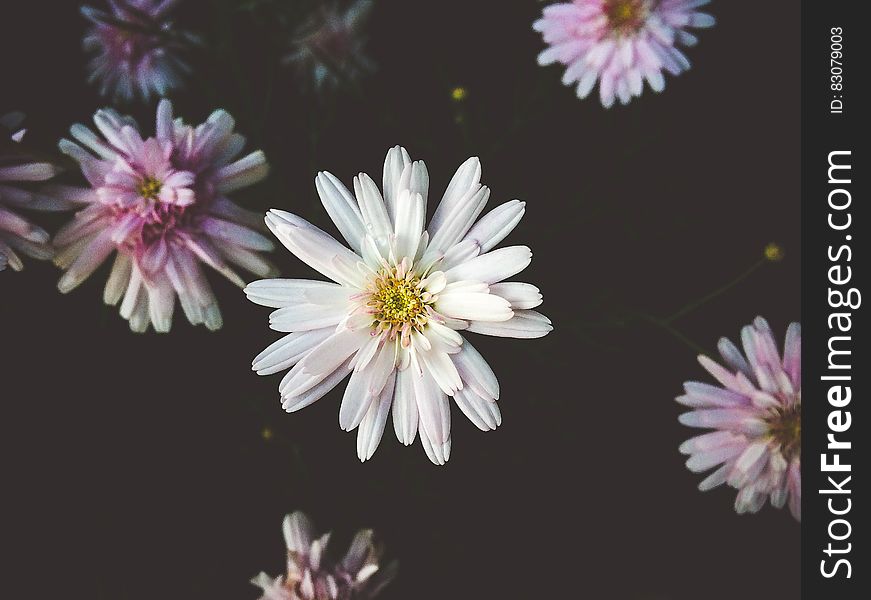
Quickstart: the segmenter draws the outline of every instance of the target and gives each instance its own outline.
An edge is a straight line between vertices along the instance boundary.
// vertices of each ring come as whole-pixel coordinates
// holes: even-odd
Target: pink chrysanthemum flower
[[[546,65],[558,62],[567,67],[562,79],[564,85],[576,85],[577,96],[582,99],[588,96],[598,81],[601,104],[608,109],[618,98],[623,105],[642,93],[644,79],[655,92],[663,91],[665,84],[663,70],[677,76],[690,68],[690,62],[677,45],[694,46],[698,39],[685,29],[712,27],[715,22],[714,17],[696,10],[711,0],[575,0],[545,7],[542,18],[534,23],[534,30],[541,32],[548,47],[538,57],[539,64]]]
[[[339,562],[330,560],[327,551],[330,534],[318,537],[313,525],[304,513],[298,511],[284,518],[283,529],[287,550],[287,575],[273,578],[262,572],[251,581],[264,590],[260,600],[368,600],[374,598],[395,576],[395,562],[382,569],[379,565],[381,550],[375,543],[372,530],[362,530],[357,533],[345,557]]]
[[[109,0],[109,12],[86,6],[81,8],[82,14],[93,24],[83,40],[84,50],[94,54],[89,66],[91,71],[90,82],[96,82],[102,95],[128,101],[137,96],[147,102],[153,95],[164,96],[181,85],[184,76],[190,72],[190,67],[179,56],[185,44],[195,40],[192,36],[174,30],[169,14],[178,0]]]
[[[370,459],[380,442],[391,406],[395,433],[404,445],[412,444],[418,432],[429,459],[443,465],[450,456],[450,397],[480,430],[494,430],[501,422],[498,380],[485,360],[459,331],[514,338],[539,338],[553,330],[548,318],[532,309],[543,302],[538,288],[527,283],[502,282],[525,269],[531,262],[531,249],[521,245],[493,250],[514,229],[524,214],[525,204],[515,199],[497,207],[478,220],[491,192],[480,183],[481,167],[478,158],[470,158],[457,170],[430,222],[424,230],[429,183],[428,171],[422,161],[412,162],[406,150],[397,146],[388,152],[383,171],[383,194],[364,172],[354,179],[354,195],[332,173],[320,172],[315,181],[321,201],[351,249],[296,215],[271,209],[266,218],[268,227],[294,255],[336,283],[305,280],[267,280],[251,283],[245,290],[252,302],[279,309],[270,316],[271,329],[291,333],[271,345],[254,360],[253,367],[261,376],[291,368],[279,385],[284,410],[294,412],[318,400],[350,374],[339,413],[339,426],[348,431],[358,428],[357,449],[360,460]]]
[[[82,145],[64,139],[59,143],[60,150],[78,162],[90,188],[55,187],[55,193],[60,197],[86,206],[53,239],[58,252],[54,262],[67,271],[57,285],[66,294],[87,278],[112,252],[118,252],[104,294],[105,303],[114,305],[121,301],[120,313],[138,333],[146,330],[150,320],[157,332],[166,332],[170,329],[176,294],[189,321],[216,330],[223,324],[218,304],[199,264],[203,262],[242,287],[244,282],[228,262],[261,276],[273,275],[274,267],[257,252],[273,250],[273,243],[255,230],[262,227],[258,214],[242,209],[226,197],[229,192],[259,182],[269,171],[264,154],[259,150],[237,160],[246,140],[234,131],[234,119],[223,110],[215,111],[204,124],[193,127],[173,117],[171,102],[164,100],[158,104],[156,135],[143,140],[134,120],[109,109],[97,111],[93,120],[105,139],[79,123],[71,128],[71,136]]]
[[[370,0],[353,0],[344,11],[334,2],[324,2],[297,31],[292,42],[293,49],[284,59],[284,63],[294,65],[302,77],[310,78],[316,90],[338,87],[374,70],[374,64],[364,53],[366,38],[361,31],[374,3]]]
[[[48,180],[59,172],[58,168],[47,162],[38,160],[19,147],[26,130],[18,129],[25,116],[20,113],[11,113],[0,117],[0,125],[4,130],[0,135],[0,272],[8,266],[19,272],[24,266],[18,252],[42,260],[50,259],[54,253],[50,243],[50,236],[45,230],[31,223],[18,213],[19,209],[40,210],[62,210],[70,207],[69,203],[43,194],[36,190],[26,188],[30,183]]]
[[[788,327],[782,359],[769,324],[759,316],[753,324],[742,329],[743,354],[730,340],[723,337],[717,345],[726,367],[704,356],[698,357],[701,363],[723,387],[696,382],[685,382],[685,394],[677,398],[678,402],[695,410],[681,415],[679,421],[685,425],[717,430],[690,439],[680,447],[681,452],[690,456],[686,466],[695,473],[720,466],[698,486],[703,492],[726,483],[739,490],[735,505],[737,513],[757,512],[769,498],[773,507],[780,508],[787,503],[796,520],[801,520],[801,332],[799,323],[793,323]]]

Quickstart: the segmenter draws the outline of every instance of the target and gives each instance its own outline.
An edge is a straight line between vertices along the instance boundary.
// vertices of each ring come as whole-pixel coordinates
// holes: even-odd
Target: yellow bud
[[[773,262],[777,262],[781,261],[784,257],[784,251],[782,247],[776,243],[772,242],[767,245],[764,250],[764,255],[767,260]]]

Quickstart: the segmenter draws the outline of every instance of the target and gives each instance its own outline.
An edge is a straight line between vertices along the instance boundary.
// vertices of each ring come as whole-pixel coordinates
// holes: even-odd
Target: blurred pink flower
[[[53,239],[58,252],[54,262],[67,271],[57,285],[66,294],[87,278],[113,251],[118,253],[103,295],[106,303],[114,305],[121,301],[120,313],[137,333],[147,329],[149,318],[157,332],[170,330],[176,294],[189,321],[214,330],[222,326],[220,309],[199,263],[205,263],[241,287],[245,283],[228,263],[232,263],[262,277],[275,274],[274,267],[257,252],[273,250],[273,243],[254,229],[262,228],[260,215],[240,208],[225,195],[265,178],[268,168],[264,154],[259,150],[237,160],[246,140],[234,131],[234,119],[222,109],[214,112],[204,124],[193,127],[173,118],[172,105],[167,99],[158,104],[156,136],[143,139],[134,120],[109,109],[99,110],[93,120],[104,139],[80,123],[71,128],[71,134],[81,145],[65,139],[59,143],[60,150],[78,162],[91,187],[83,188],[56,186],[51,189],[61,198],[85,206]]]
[[[396,567],[395,562],[382,569],[379,564],[381,552],[373,540],[373,531],[364,529],[357,533],[345,557],[339,562],[332,561],[328,555],[327,550],[330,534],[326,534],[318,538],[313,525],[304,513],[298,511],[285,517],[283,528],[287,551],[287,574],[274,579],[262,572],[251,581],[264,590],[260,600],[368,600],[374,598],[395,576]]]
[[[68,202],[42,194],[39,190],[26,188],[30,183],[44,181],[58,173],[59,169],[50,163],[39,160],[19,146],[26,131],[18,129],[25,116],[20,113],[11,113],[0,117],[0,125],[4,130],[0,136],[0,272],[8,266],[19,272],[24,266],[18,253],[44,260],[52,258],[54,252],[49,242],[50,236],[45,230],[31,223],[18,213],[18,209],[41,210],[63,210],[71,207]]]
[[[178,56],[186,43],[195,41],[195,37],[174,30],[169,14],[179,0],[108,0],[109,12],[83,5],[81,12],[92,24],[83,41],[85,50],[94,55],[90,62],[90,82],[97,82],[102,95],[129,102],[136,96],[147,102],[152,95],[164,96],[170,91],[181,86],[183,77],[190,72],[190,67]]]
[[[758,512],[768,498],[774,507],[781,508],[788,502],[791,513],[797,520],[801,520],[801,332],[799,323],[793,323],[788,327],[782,359],[773,334],[764,318],[757,317],[752,325],[744,327],[741,335],[744,354],[728,339],[722,338],[717,346],[727,368],[704,356],[698,357],[701,363],[723,387],[696,382],[685,382],[685,394],[677,398],[677,402],[694,409],[681,415],[679,420],[683,425],[717,430],[689,439],[679,449],[690,457],[686,465],[692,472],[701,472],[720,466],[698,486],[703,492],[725,483],[739,490],[735,505],[737,513]]]
[[[698,39],[685,29],[712,27],[715,22],[713,17],[695,9],[708,4],[710,0],[576,0],[545,6],[542,17],[532,27],[541,33],[548,48],[539,55],[538,61],[542,66],[558,62],[568,67],[562,79],[564,85],[576,85],[577,96],[582,99],[587,97],[598,81],[601,104],[608,109],[618,98],[623,105],[642,93],[644,79],[656,93],[663,90],[665,83],[662,70],[677,75],[690,68],[690,61],[676,46],[694,46]]]
[[[339,87],[358,78],[374,69],[374,64],[364,53],[366,38],[361,30],[372,8],[372,0],[354,0],[344,10],[335,2],[324,1],[297,31],[294,37],[292,51],[284,58],[284,62],[295,66],[301,77],[310,78],[316,90]]]
[[[296,279],[264,280],[251,283],[245,290],[252,302],[278,309],[270,317],[270,327],[289,334],[270,345],[254,359],[253,369],[263,376],[290,369],[279,385],[284,410],[294,413],[318,400],[350,375],[339,412],[339,426],[346,431],[357,429],[357,454],[362,462],[372,457],[380,442],[391,410],[396,437],[405,445],[412,445],[419,432],[424,451],[433,463],[444,466],[451,453],[451,398],[472,422],[483,431],[495,430],[501,423],[498,381],[490,366],[460,331],[500,337],[528,339],[544,337],[552,330],[550,319],[533,309],[543,302],[536,286],[508,280],[531,264],[532,251],[526,246],[495,247],[517,226],[525,212],[525,202],[511,200],[482,215],[491,190],[481,183],[480,159],[472,157],[459,167],[425,228],[430,181],[424,161],[412,161],[406,150],[398,146],[389,151],[383,167],[383,193],[365,172],[354,179],[353,193],[329,172],[318,173],[315,183],[323,205],[349,247],[298,216],[273,208],[265,218],[274,235],[298,258],[336,283]]]

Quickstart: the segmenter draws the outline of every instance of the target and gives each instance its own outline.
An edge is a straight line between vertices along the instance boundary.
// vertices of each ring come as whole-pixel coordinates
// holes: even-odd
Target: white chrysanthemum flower
[[[404,445],[412,444],[418,432],[429,459],[438,465],[448,461],[451,446],[449,396],[480,430],[494,430],[501,422],[498,380],[485,360],[458,331],[517,338],[539,338],[553,330],[548,318],[532,309],[543,302],[538,288],[527,283],[504,282],[530,265],[531,249],[520,245],[493,250],[514,228],[525,213],[525,204],[515,199],[497,207],[478,220],[491,192],[480,184],[481,168],[478,158],[470,158],[458,169],[425,230],[429,177],[424,162],[411,160],[406,150],[397,146],[389,151],[384,167],[383,195],[370,177],[362,172],[354,181],[354,195],[331,173],[321,172],[315,184],[325,208],[351,249],[298,216],[274,209],[266,216],[267,225],[285,246],[301,260],[335,282],[272,279],[253,282],[245,290],[254,303],[277,308],[270,318],[271,329],[289,333],[255,358],[253,368],[262,376],[290,368],[279,386],[283,408],[291,413],[315,402],[351,374],[338,415],[343,430],[358,429],[358,458],[370,459],[379,444],[391,406],[396,435]]]

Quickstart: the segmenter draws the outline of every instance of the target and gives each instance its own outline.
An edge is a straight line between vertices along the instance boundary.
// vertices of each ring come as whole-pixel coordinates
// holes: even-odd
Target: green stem
[[[746,279],[766,263],[766,259],[761,259],[740,275],[726,284],[688,305],[662,320],[664,323],[671,323],[680,318],[688,314],[715,298],[719,296]]]
[[[690,339],[680,331],[671,325],[669,321],[648,315],[639,313],[637,317],[646,321],[652,325],[662,328],[664,330],[699,354],[706,354],[706,351],[701,346]]]

